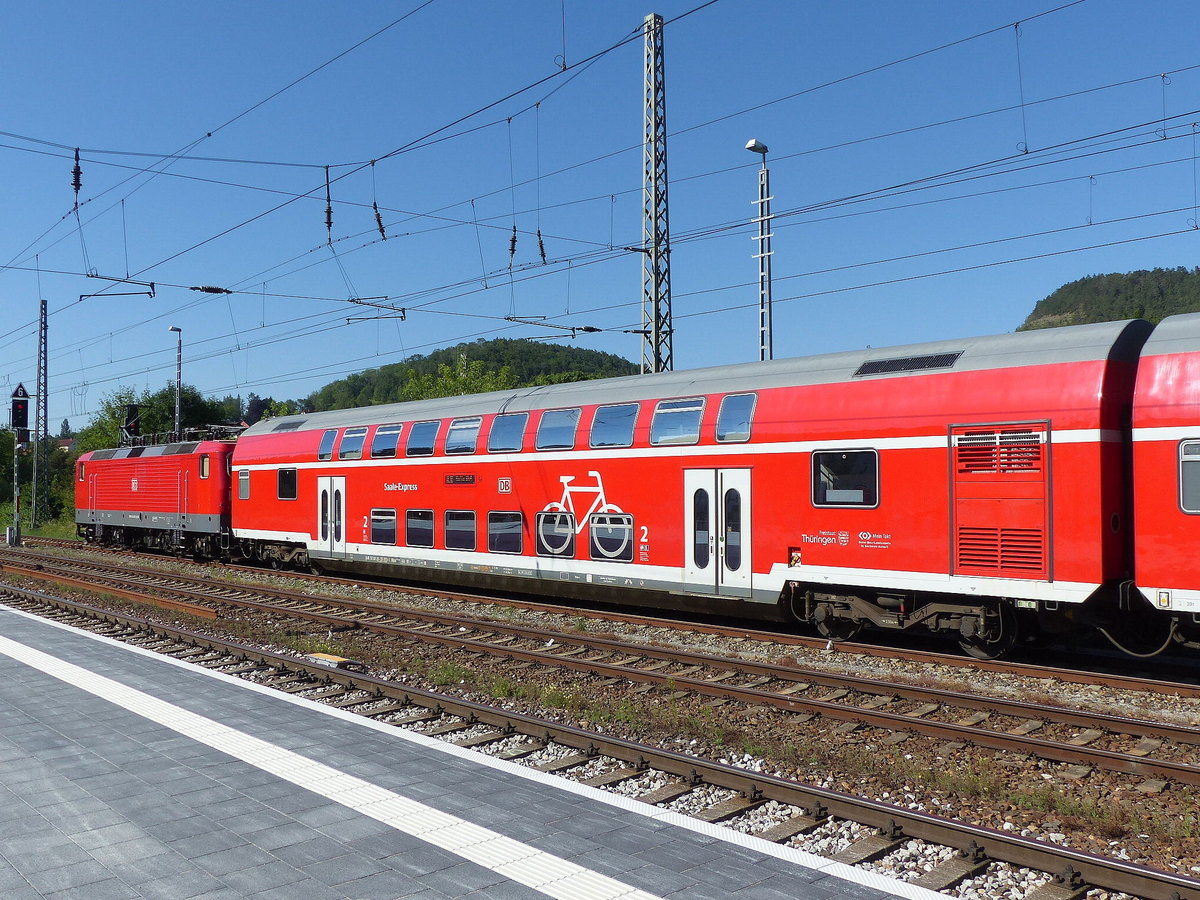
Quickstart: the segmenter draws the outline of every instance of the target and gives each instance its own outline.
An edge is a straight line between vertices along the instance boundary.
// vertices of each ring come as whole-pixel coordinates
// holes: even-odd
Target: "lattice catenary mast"
[[[49,488],[48,391],[48,324],[47,303],[45,299],[40,299],[40,308],[38,359],[35,398],[35,422],[32,434],[33,448],[33,472],[30,511],[30,527],[36,525],[49,499]]]
[[[643,244],[644,257],[642,330],[644,335],[641,369],[643,373],[672,370],[672,317],[671,310],[666,138],[665,71],[662,16],[651,14],[645,18],[645,63],[644,106],[645,110]]]

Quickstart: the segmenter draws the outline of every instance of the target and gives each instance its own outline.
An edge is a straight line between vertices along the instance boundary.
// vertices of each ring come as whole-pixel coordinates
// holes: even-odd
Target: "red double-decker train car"
[[[967,651],[982,657],[1004,654],[1023,636],[1082,633],[1100,627],[1116,642],[1150,634],[1151,642],[1200,644],[1200,586],[1182,581],[1192,569],[1185,550],[1168,552],[1160,580],[1142,580],[1162,541],[1186,540],[1192,505],[1200,511],[1200,412],[1188,366],[1200,367],[1200,316],[1168,318],[1158,329],[1137,320],[267,419],[244,431],[230,458],[230,550],[280,565],[458,584],[485,583],[525,592],[803,619],[834,640],[852,637],[863,626],[928,629],[957,637]],[[1171,462],[1150,459],[1151,435],[1172,428]],[[1180,497],[1169,518],[1141,495],[1153,484],[1155,505]],[[1134,582],[1154,585],[1148,604]]]
[[[91,541],[184,552],[213,557],[229,547],[230,519],[229,462],[234,446],[232,441],[192,441],[153,446],[133,446],[82,453],[76,465],[76,522],[80,535]]]

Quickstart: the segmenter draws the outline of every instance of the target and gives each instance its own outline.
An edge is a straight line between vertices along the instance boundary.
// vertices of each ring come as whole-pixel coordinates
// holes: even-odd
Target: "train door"
[[[684,471],[684,507],[685,545],[684,586],[687,591],[733,597],[750,597],[752,584],[750,469],[703,469]]]
[[[346,550],[345,476],[318,476],[318,546],[333,557],[344,557]]]

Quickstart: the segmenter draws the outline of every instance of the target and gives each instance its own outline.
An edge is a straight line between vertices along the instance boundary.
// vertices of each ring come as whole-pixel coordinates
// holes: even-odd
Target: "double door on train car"
[[[318,476],[317,483],[318,515],[318,547],[334,557],[345,557],[346,544],[345,476]]]
[[[684,509],[685,543],[684,588],[689,592],[735,597],[750,597],[752,585],[751,552],[751,469],[694,469],[684,471]]]

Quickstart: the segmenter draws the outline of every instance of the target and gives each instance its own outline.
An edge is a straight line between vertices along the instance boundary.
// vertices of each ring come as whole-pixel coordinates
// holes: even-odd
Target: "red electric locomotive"
[[[82,454],[76,465],[76,520],[78,532],[89,541],[191,553],[202,556],[216,556],[229,547],[230,529],[229,461],[234,447],[232,441],[207,440],[101,450]]]
[[[240,435],[229,461],[229,551],[275,564],[457,584],[485,583],[531,593],[799,618],[833,639],[848,639],[864,626],[949,632],[977,657],[1001,656],[1023,635],[1104,628],[1116,642],[1149,623],[1165,641],[1195,644],[1200,585],[1182,549],[1155,569],[1151,558],[1165,540],[1183,542],[1200,494],[1200,419],[1188,366],[1200,367],[1200,315],[1165,320],[1142,353],[1153,326],[1138,320],[564,385],[283,417],[259,422]],[[1151,576],[1153,609],[1133,585],[1134,533],[1139,543],[1136,562]],[[93,455],[80,463],[93,476],[130,461]],[[81,486],[80,521],[129,528],[124,519],[96,520]],[[1163,429],[1171,430],[1166,462],[1148,457]],[[1130,464],[1129,427],[1137,383],[1136,461]],[[1131,528],[1132,489],[1138,490],[1138,529]],[[134,499],[122,499],[108,510],[141,510]]]

